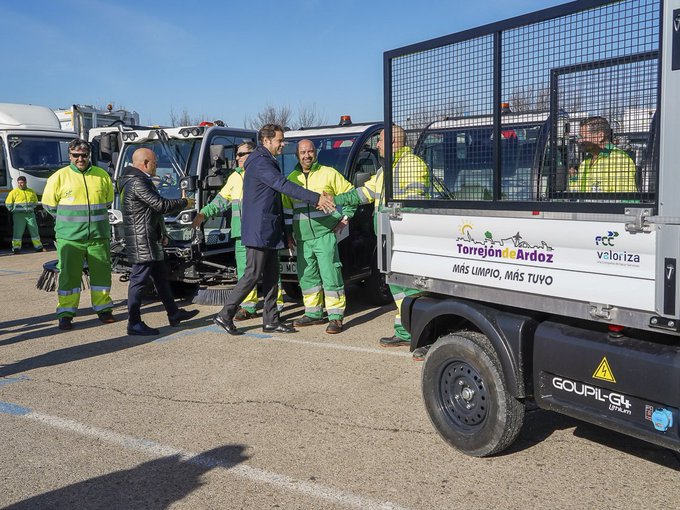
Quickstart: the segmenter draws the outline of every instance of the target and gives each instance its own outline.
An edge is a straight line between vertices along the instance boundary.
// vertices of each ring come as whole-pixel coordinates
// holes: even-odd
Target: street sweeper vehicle
[[[422,395],[430,420],[444,440],[467,455],[488,456],[510,447],[520,431],[527,402],[680,452],[680,280],[677,275],[680,258],[680,122],[680,0],[588,0],[566,4],[384,53],[385,125],[396,126],[386,132],[386,207],[378,223],[378,262],[390,283],[419,291],[403,300],[401,320],[412,335],[412,349],[429,347],[422,369]],[[425,197],[411,198],[396,186],[408,179],[409,166],[392,168],[392,136],[399,128],[427,167],[433,184]]]
[[[196,230],[190,225],[200,209],[218,193],[235,167],[235,149],[245,141],[256,141],[256,132],[245,129],[236,129],[202,122],[202,125],[167,128],[125,129],[100,135],[98,159],[102,161],[113,161],[115,186],[125,167],[131,165],[133,152],[142,147],[151,149],[156,155],[158,164],[155,182],[159,193],[166,198],[179,198],[184,193],[196,201],[195,206],[164,218],[169,244],[164,247],[165,257],[169,267],[171,284],[187,291],[195,291],[197,286],[204,286],[203,292],[197,297],[200,302],[219,304],[233,284],[237,282],[234,255],[234,243],[230,235],[230,210],[206,221]],[[120,209],[120,195],[116,193],[113,207],[109,212],[109,219],[112,226],[112,268],[124,280],[128,279],[131,266],[127,259],[122,231],[122,215]]]

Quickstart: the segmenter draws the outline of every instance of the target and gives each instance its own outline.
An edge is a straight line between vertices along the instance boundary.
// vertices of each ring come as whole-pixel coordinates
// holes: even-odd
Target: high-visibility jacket
[[[240,238],[241,234],[241,206],[243,194],[243,168],[237,167],[228,178],[225,184],[216,197],[208,204],[201,209],[200,213],[204,214],[207,218],[211,218],[224,211],[231,205],[231,238]]]
[[[393,166],[394,182],[394,199],[417,198],[427,198],[430,181],[428,168],[424,161],[412,153],[411,147],[403,147],[395,153]],[[336,205],[344,206],[351,205],[358,205],[375,202],[374,214],[378,214],[382,208],[384,203],[384,173],[381,167],[375,175],[358,188],[349,192],[333,197]]]
[[[626,152],[609,143],[601,149],[597,156],[588,155],[579,166],[577,174],[569,178],[568,190],[576,192],[637,192],[636,177],[636,165]]]
[[[55,230],[56,238],[73,241],[82,241],[96,239],[110,239],[110,228],[108,218],[108,209],[111,205],[114,193],[111,180],[107,172],[103,169],[95,166],[91,166],[83,172],[73,165],[69,165],[59,170],[50,176],[46,184],[42,199],[43,205],[48,212],[56,217]]]
[[[293,234],[294,238],[302,241],[319,238],[331,232],[345,214],[349,218],[353,217],[357,207],[351,204],[343,208],[342,212],[334,211],[328,214],[305,202],[300,201],[283,194],[283,203],[285,228],[287,234]],[[326,192],[332,195],[336,195],[350,191],[354,188],[338,171],[333,168],[314,162],[308,173],[304,173],[299,163],[287,178],[292,182],[309,190],[319,193]]]
[[[6,198],[5,205],[9,211],[26,212],[34,211],[38,204],[38,199],[36,193],[30,188],[21,189],[19,188],[13,188],[8,194]]]

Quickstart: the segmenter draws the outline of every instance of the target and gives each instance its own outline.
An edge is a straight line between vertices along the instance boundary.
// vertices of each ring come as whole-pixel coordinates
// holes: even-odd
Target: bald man
[[[393,198],[397,200],[406,198],[417,199],[429,198],[427,193],[430,183],[428,168],[424,161],[414,154],[411,148],[406,145],[405,131],[399,126],[394,125],[392,131],[392,160]],[[385,190],[383,169],[381,168],[361,187],[334,197],[336,205],[344,206],[353,205],[357,206],[368,203],[374,203],[374,228],[377,233],[377,215],[382,209],[385,202]],[[400,308],[404,298],[417,294],[418,290],[393,285],[389,285],[390,289],[397,307],[397,311],[394,322],[394,334],[389,337],[382,337],[379,342],[382,347],[404,346],[411,344],[411,335],[403,326],[401,322]],[[384,130],[381,130],[377,147],[381,156],[385,158]],[[424,347],[414,350],[414,359],[422,361],[428,347]]]
[[[301,327],[324,323],[323,311],[326,310],[328,317],[327,334],[337,334],[343,330],[343,320],[346,304],[344,285],[336,235],[346,228],[349,220],[355,214],[356,206],[349,205],[343,209],[341,214],[335,210],[329,213],[315,210],[312,206],[283,194],[283,201],[285,228],[290,249],[297,246],[297,266],[299,282],[303,295],[305,311],[302,317],[294,321],[294,326]],[[298,143],[297,154],[298,163],[288,178],[291,182],[315,192],[336,195],[350,191],[354,187],[335,169],[318,163],[315,144],[311,140],[303,139]]]
[[[164,221],[164,215],[175,214],[194,205],[194,200],[189,198],[167,199],[160,195],[151,180],[156,174],[157,162],[155,153],[148,148],[140,148],[133,153],[132,166],[126,167],[117,183],[121,196],[125,245],[128,259],[132,266],[128,292],[128,307],[129,315],[127,331],[129,335],[158,335],[160,330],[147,326],[141,319],[141,307],[143,292],[149,279],[153,281],[156,290],[166,310],[170,326],[177,326],[182,321],[189,319],[197,314],[198,310],[188,311],[177,307],[170,288],[167,267],[164,261],[163,245],[167,243]]]

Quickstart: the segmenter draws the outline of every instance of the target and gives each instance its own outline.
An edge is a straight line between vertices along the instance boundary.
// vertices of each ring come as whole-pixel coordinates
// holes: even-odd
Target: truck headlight
[[[182,225],[187,225],[191,224],[194,218],[195,214],[195,210],[186,210],[188,211],[184,211],[177,217],[177,222]]]
[[[112,225],[120,224],[123,223],[123,219],[121,211],[114,209],[109,209],[108,211],[108,215],[109,223]]]

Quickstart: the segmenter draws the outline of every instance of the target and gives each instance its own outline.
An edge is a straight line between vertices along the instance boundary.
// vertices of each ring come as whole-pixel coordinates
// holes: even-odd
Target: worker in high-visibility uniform
[[[394,192],[394,199],[411,199],[426,198],[430,184],[429,171],[425,162],[413,153],[412,149],[405,145],[405,132],[400,126],[394,126],[392,132],[392,141]],[[335,204],[341,206],[366,204],[371,202],[375,204],[374,219],[374,226],[377,232],[377,213],[383,208],[385,191],[383,170],[381,167],[364,185],[349,192],[334,197]],[[385,347],[410,345],[411,335],[402,325],[400,312],[402,302],[405,297],[417,294],[417,290],[390,284],[390,290],[397,306],[397,311],[394,323],[394,335],[380,339],[380,346]],[[377,146],[381,156],[385,155],[384,144],[384,129],[380,134]]]
[[[46,251],[41,242],[36,217],[34,211],[38,204],[38,199],[36,194],[33,189],[27,187],[27,181],[24,176],[20,176],[16,179],[18,187],[11,190],[8,194],[5,203],[7,209],[11,212],[13,224],[12,249],[13,254],[19,254],[21,248],[24,231],[28,228],[29,233],[35,251],[39,252]]]
[[[83,267],[86,260],[89,272],[92,306],[102,323],[116,322],[112,314],[113,304],[110,296],[111,284],[110,229],[107,211],[113,200],[113,185],[106,170],[90,164],[90,146],[85,140],[75,139],[69,145],[69,156],[71,164],[55,172],[47,181],[42,199],[43,205],[49,213],[56,217],[55,228],[59,273],[57,314],[59,318],[59,329],[70,330],[79,305]]]
[[[569,168],[568,190],[572,192],[637,192],[636,175],[636,164],[627,153],[612,144],[612,131],[608,120],[602,117],[595,116],[585,119],[580,123],[579,136],[581,149],[587,155],[577,168]]]
[[[242,278],[246,264],[246,248],[241,241],[241,203],[243,195],[243,183],[244,171],[243,166],[247,158],[256,146],[253,142],[247,141],[237,147],[236,154],[236,167],[219,193],[211,202],[202,208],[192,223],[192,228],[198,228],[202,222],[227,210],[231,206],[231,228],[230,235],[235,241],[235,254],[238,279]],[[256,307],[258,300],[257,288],[254,288],[246,297],[232,320],[241,321],[256,317]],[[277,306],[280,312],[284,305],[282,290],[279,280],[279,289],[277,297]]]
[[[297,245],[297,271],[305,308],[304,316],[294,321],[294,326],[299,327],[324,323],[323,310],[325,305],[329,323],[325,331],[330,334],[341,333],[346,303],[342,267],[339,256],[336,233],[341,233],[347,226],[356,209],[354,205],[347,205],[341,213],[334,211],[330,214],[318,210],[304,202],[297,201],[284,194],[283,199],[285,227],[290,249]],[[297,148],[298,163],[287,179],[312,191],[336,195],[352,190],[352,185],[334,168],[321,165],[316,159],[316,149],[313,142],[305,139],[299,142]]]

